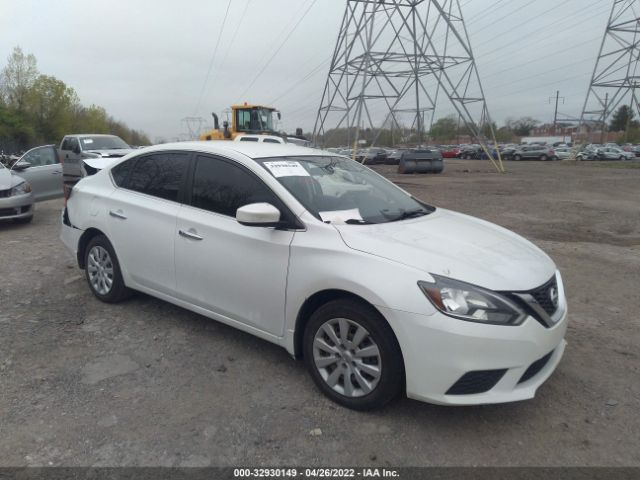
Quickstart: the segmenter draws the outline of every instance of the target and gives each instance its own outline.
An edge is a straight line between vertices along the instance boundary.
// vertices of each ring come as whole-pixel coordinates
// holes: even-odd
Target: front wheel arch
[[[297,315],[294,333],[294,357],[298,359],[303,357],[303,337],[306,326],[313,313],[322,306],[332,301],[342,299],[355,301],[375,310],[384,319],[387,324],[389,324],[382,313],[372,304],[362,297],[358,295],[345,290],[335,289],[327,289],[316,293],[308,297],[300,308]],[[389,325],[392,330],[394,329]]]

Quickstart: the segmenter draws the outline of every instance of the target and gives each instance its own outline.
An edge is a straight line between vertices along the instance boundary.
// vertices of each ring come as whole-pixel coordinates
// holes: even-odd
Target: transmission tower
[[[317,145],[330,128],[344,128],[355,146],[361,137],[363,128],[373,132],[376,141],[383,125],[390,125],[393,131],[402,131],[408,124],[413,134],[413,143],[420,144],[426,140],[426,133],[433,121],[439,96],[447,96],[456,111],[456,122],[460,119],[468,134],[475,137],[499,171],[503,171],[501,159],[494,160],[487,145],[488,138],[495,143],[495,135],[458,0],[347,0],[346,7],[314,128],[314,141]]]
[[[202,132],[205,121],[203,117],[185,117],[181,119],[181,123],[183,123],[186,128],[187,132],[186,134],[190,140],[197,140]]]
[[[589,88],[580,119],[581,131],[584,124],[588,123],[601,125],[602,137],[604,137],[606,123],[611,114],[621,105],[628,105],[631,112],[640,113],[636,90],[640,85],[640,78],[637,74],[638,62],[640,58],[640,19],[639,15],[640,0],[614,0],[606,29],[592,76]]]

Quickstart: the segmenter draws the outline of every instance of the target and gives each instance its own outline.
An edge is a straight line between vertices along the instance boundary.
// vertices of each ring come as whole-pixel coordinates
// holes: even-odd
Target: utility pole
[[[559,89],[556,93],[555,100],[555,109],[554,118],[553,129],[553,133],[554,137],[557,133],[556,132],[557,128],[557,124],[558,106],[560,98],[562,99],[563,105],[565,101],[565,97],[560,97],[559,94]],[[549,97],[549,102],[550,104],[553,99],[553,97]]]

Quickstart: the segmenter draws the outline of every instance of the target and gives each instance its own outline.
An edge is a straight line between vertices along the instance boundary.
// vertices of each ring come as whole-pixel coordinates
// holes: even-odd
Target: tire
[[[520,155],[514,155],[513,159],[514,161],[518,161],[522,160],[522,156]]]
[[[464,157],[465,160],[471,160],[472,158],[472,156],[468,154],[467,153]]]
[[[13,222],[16,224],[27,224],[33,221],[33,215],[30,215],[32,216],[13,219]]]
[[[619,159],[620,161],[624,161],[626,157],[624,156],[620,156]]]
[[[547,161],[548,159],[549,158],[545,155],[541,155],[540,157],[540,161]]]
[[[312,314],[305,329],[303,340],[303,352],[305,364],[318,388],[329,398],[339,404],[348,408],[361,411],[381,408],[399,395],[404,386],[404,371],[401,351],[393,331],[380,314],[373,308],[359,302],[344,299],[332,301],[322,306]],[[357,345],[352,343],[357,333],[360,338]],[[349,372],[348,380],[344,373],[339,372]]]
[[[95,296],[100,300],[106,303],[117,303],[131,296],[132,291],[125,286],[117,257],[113,248],[106,236],[102,235],[97,235],[91,239],[86,248],[84,253],[85,261],[85,275],[90,289]]]

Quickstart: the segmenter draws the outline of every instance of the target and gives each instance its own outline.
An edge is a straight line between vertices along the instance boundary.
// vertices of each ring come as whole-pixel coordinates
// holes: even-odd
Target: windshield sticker
[[[355,208],[355,209],[332,211],[318,212],[323,222],[328,222],[334,224],[345,224],[349,220],[363,220],[359,209]]]
[[[93,143],[93,139],[88,138],[86,139],[82,139],[83,143],[85,144],[89,144]]]
[[[269,162],[264,162],[264,164],[271,172],[276,178],[284,177],[299,176],[311,176],[298,161],[271,161]]]

